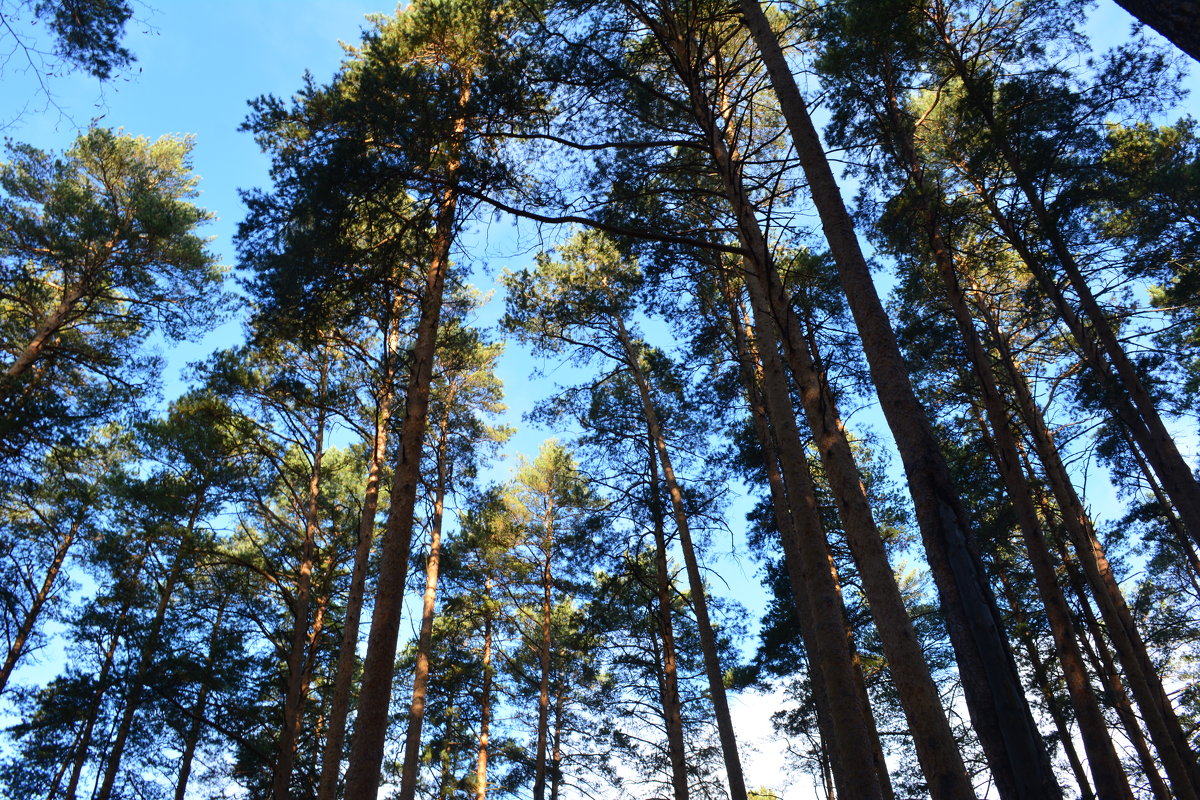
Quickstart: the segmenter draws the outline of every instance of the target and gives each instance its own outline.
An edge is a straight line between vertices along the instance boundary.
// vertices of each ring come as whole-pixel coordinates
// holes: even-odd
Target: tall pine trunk
[[[659,460],[683,554],[691,592],[691,601],[696,617],[698,634],[724,761],[731,798],[741,799],[748,795],[731,718],[717,646],[716,636],[709,616],[704,584],[691,534],[681,490],[676,478],[646,376],[642,370],[640,360],[622,320],[618,317],[615,322],[629,369],[637,385],[650,440]]]
[[[426,568],[426,578],[417,648],[417,656],[411,701],[406,732],[399,800],[414,800],[420,763],[421,740],[428,683],[437,587],[441,555],[441,538],[445,496],[447,489],[447,465],[448,419],[442,419],[436,451],[436,479],[433,516],[430,534],[430,545]]]
[[[395,312],[388,323],[385,342],[383,380],[380,388],[362,508],[334,680],[327,735],[323,751],[321,770],[316,800],[334,800],[340,771],[357,654],[358,636],[365,595],[366,574],[370,559],[377,515],[381,474],[386,454],[389,424],[394,393],[399,323]]]
[[[454,141],[450,144],[453,154],[445,172],[446,184],[440,195],[433,241],[433,251],[420,304],[419,318],[412,353],[399,448],[390,497],[391,503],[381,546],[380,578],[377,587],[359,700],[359,708],[346,780],[345,796],[361,800],[374,800],[378,792],[388,720],[394,665],[419,483],[422,447],[428,413],[430,385],[446,275],[449,267],[458,197],[456,187],[460,164],[459,160],[466,120],[460,117],[454,124]],[[464,107],[470,95],[464,86],[459,98],[459,108]]]
[[[492,711],[491,697],[492,691],[492,658],[493,612],[491,605],[492,580],[490,576],[485,581],[484,620],[484,633],[482,663],[482,684],[480,696],[480,722],[477,752],[474,793],[476,800],[487,800],[487,769],[490,739],[490,727]]]
[[[673,626],[672,595],[667,554],[664,516],[659,491],[658,471],[653,442],[648,442],[649,501],[655,545],[655,590],[658,631],[662,643],[660,659],[660,694],[666,734],[674,800],[688,800],[689,792],[677,658]]]
[[[789,128],[865,352],[874,385],[902,459],[916,510],[926,554],[946,618],[970,714],[1002,797],[1006,800],[1040,800],[1062,796],[1048,755],[1025,698],[1016,666],[1002,629],[996,603],[981,562],[970,543],[969,525],[927,415],[916,397],[889,320],[878,295],[820,140],[778,41],[757,0],[739,0],[745,22],[758,47]]]

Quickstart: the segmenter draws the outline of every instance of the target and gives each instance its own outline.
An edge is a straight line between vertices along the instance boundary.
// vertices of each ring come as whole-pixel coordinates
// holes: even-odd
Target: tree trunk
[[[193,540],[195,528],[201,509],[201,503],[197,501],[176,549],[166,580],[160,590],[160,594],[154,617],[138,655],[137,665],[126,690],[124,708],[112,744],[102,782],[95,796],[99,800],[110,800],[119,770],[125,746],[132,729],[133,720],[140,704],[143,687],[157,654],[159,637],[176,584],[183,576],[186,558],[192,553],[194,546]],[[197,494],[204,494],[202,486]]]
[[[1,695],[22,654],[29,636],[32,632],[42,609],[51,594],[57,577],[82,523],[82,518],[77,518],[60,541],[45,575],[41,586],[33,599],[11,644],[3,666],[0,670],[0,693]]]
[[[705,669],[718,730],[731,798],[738,800],[747,796],[747,792],[724,684],[724,676],[717,649],[717,641],[708,612],[704,583],[691,535],[681,490],[677,480],[652,398],[648,381],[622,319],[616,317],[615,322],[629,370],[637,385],[652,447],[656,450],[669,497],[687,572]]]
[[[1138,20],[1156,31],[1193,59],[1200,62],[1200,9],[1193,0],[1114,0],[1118,4]]]
[[[861,339],[881,406],[897,444],[914,501],[925,550],[947,620],[970,714],[1002,797],[1008,800],[1061,797],[1049,758],[1026,701],[1013,658],[1003,634],[995,602],[980,560],[971,547],[968,522],[927,416],[916,397],[886,312],[880,301],[826,156],[778,41],[757,0],[739,0],[744,20],[760,51],[789,128]]]
[[[671,604],[671,590],[667,559],[663,513],[658,494],[657,464],[651,450],[648,462],[650,477],[648,489],[650,493],[649,506],[651,511],[655,542],[655,580],[658,629],[662,644],[660,658],[660,690],[674,800],[688,800],[689,791],[680,696],[678,686],[677,660],[674,637]]]
[[[549,503],[543,520],[544,530],[542,546],[542,568],[541,579],[542,597],[540,643],[538,650],[539,662],[539,690],[533,795],[534,800],[545,800],[545,796],[549,731],[549,715],[552,633],[552,590],[553,586],[552,575],[554,535],[554,504]]]
[[[34,336],[10,366],[5,370],[6,384],[11,386],[13,381],[21,376],[40,356],[46,345],[70,319],[82,296],[82,289],[77,285],[66,291],[60,302],[39,327]]]
[[[720,292],[726,303],[739,370],[756,435],[763,449],[764,467],[772,500],[773,517],[783,543],[789,543],[784,548],[784,564],[795,605],[798,626],[804,643],[812,641],[812,616],[797,555],[791,544],[798,535],[782,474],[771,421],[762,394],[762,369],[748,341],[746,322],[723,270],[717,268],[716,277]],[[841,774],[832,733],[829,707],[820,665],[809,657],[811,696],[816,713],[822,752],[821,760],[828,797],[833,798],[833,776]]]
[[[453,154],[446,170],[446,185],[441,194],[433,241],[433,255],[427,274],[412,353],[399,452],[393,478],[388,519],[383,538],[380,571],[363,674],[355,733],[346,777],[345,796],[361,800],[373,800],[377,797],[387,728],[392,681],[420,473],[421,453],[427,418],[431,377],[446,274],[449,266],[457,202],[456,183],[459,172],[458,154],[465,130],[465,118],[455,121],[455,141],[450,144]],[[469,96],[465,87],[460,94],[459,107],[464,107]]]
[[[878,737],[871,734],[873,724],[861,685],[856,679],[855,656],[849,641],[839,586],[833,572],[825,534],[821,526],[812,478],[796,424],[788,388],[778,355],[777,332],[768,311],[752,298],[751,307],[754,316],[759,358],[762,366],[763,393],[769,419],[776,428],[780,467],[795,527],[790,532],[794,538],[781,540],[786,554],[791,549],[811,613],[810,662],[817,664],[828,702],[835,775],[841,796],[858,798],[883,797],[891,793],[885,765],[880,762]]]
[[[426,578],[417,648],[417,656],[412,695],[406,733],[399,800],[414,800],[420,763],[421,739],[428,682],[437,586],[441,552],[441,532],[447,483],[447,456],[448,418],[441,421],[436,457],[436,482],[429,554],[427,561]]]
[[[489,732],[491,716],[492,666],[492,649],[493,621],[491,605],[491,595],[492,581],[490,577],[485,582],[484,621],[484,636],[482,666],[481,711],[476,768],[475,795],[476,800],[486,800],[487,792],[487,765],[489,750]]]
[[[377,514],[381,472],[386,453],[391,406],[394,394],[395,368],[395,353],[398,342],[399,319],[389,320],[390,329],[385,336],[384,375],[378,403],[362,509],[334,681],[327,736],[323,752],[321,772],[316,800],[334,800],[340,771],[357,653],[358,635],[365,593],[366,573],[369,564]]]
[[[1134,622],[1105,554],[1080,499],[1076,493],[1040,410],[1008,344],[984,302],[979,306],[991,340],[1009,377],[1020,414],[1032,439],[1046,478],[1060,510],[1063,523],[1102,615],[1149,733],[1177,796],[1182,800],[1198,800],[1194,778],[1195,758]]]
[[[313,454],[307,492],[304,520],[304,530],[298,576],[292,607],[293,621],[291,640],[287,661],[288,677],[283,709],[283,719],[272,783],[272,800],[288,800],[297,746],[302,725],[305,677],[306,645],[309,640],[309,610],[311,602],[312,573],[316,556],[316,536],[318,528],[318,504],[327,412],[324,407],[329,369],[329,349],[323,347],[317,401],[323,405],[318,409],[313,445]]]
[[[210,678],[219,654],[219,639],[222,632],[222,623],[228,597],[223,595],[219,604],[209,640],[209,650],[196,699],[190,714],[192,720],[186,735],[174,792],[174,800],[185,800],[187,787],[194,758],[204,726],[204,716],[211,685]]]

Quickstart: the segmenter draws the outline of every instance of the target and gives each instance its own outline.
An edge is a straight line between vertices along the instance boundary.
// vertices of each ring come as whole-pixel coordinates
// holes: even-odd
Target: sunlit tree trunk
[[[400,800],[413,800],[416,792],[417,778],[420,767],[421,739],[428,683],[437,587],[441,554],[441,537],[447,480],[448,415],[441,420],[435,455],[436,484],[434,490],[434,505],[420,627],[418,637],[415,673],[405,741],[400,792],[398,796]]]
[[[482,682],[480,702],[480,722],[476,766],[474,793],[476,800],[487,800],[487,767],[489,751],[489,741],[492,710],[491,696],[492,692],[492,659],[493,611],[491,607],[492,578],[488,577],[485,583],[485,597],[483,610],[484,622],[484,631],[482,665]]]
[[[457,155],[453,155],[445,171],[446,185],[440,196],[433,240],[433,253],[420,303],[419,318],[409,366],[410,371],[399,448],[390,497],[391,504],[381,546],[380,578],[377,587],[359,700],[359,708],[345,786],[345,796],[363,800],[373,800],[377,796],[388,722],[391,688],[419,482],[422,446],[428,412],[431,378],[446,275],[450,262],[450,248],[453,241],[458,196],[455,188],[460,165]],[[455,121],[453,151],[459,151],[466,126],[464,118]],[[465,106],[470,93],[464,87],[459,98],[460,108]]]
[[[317,800],[334,800],[340,771],[357,653],[358,636],[365,595],[366,576],[372,547],[378,508],[380,479],[387,448],[388,429],[394,392],[399,321],[393,313],[385,339],[383,379],[380,388],[363,502],[334,680],[327,735],[323,753]]]

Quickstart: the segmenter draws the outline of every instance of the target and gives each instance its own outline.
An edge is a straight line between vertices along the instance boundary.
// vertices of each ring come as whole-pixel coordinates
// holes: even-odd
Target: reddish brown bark
[[[391,694],[391,686],[419,482],[421,454],[428,412],[430,385],[445,282],[454,232],[458,196],[455,188],[460,165],[458,153],[466,127],[464,118],[454,122],[455,140],[448,145],[453,153],[445,171],[446,186],[440,194],[433,241],[433,253],[420,303],[419,318],[410,363],[410,372],[399,449],[390,496],[391,504],[381,546],[380,579],[378,583],[363,674],[355,733],[346,777],[345,796],[373,800],[378,792]],[[464,87],[459,98],[460,107],[465,105],[470,93]]]
[[[423,598],[421,622],[418,636],[417,651],[413,688],[406,733],[399,798],[403,800],[413,800],[416,792],[417,778],[420,766],[420,748],[429,673],[436,595],[441,553],[441,536],[447,480],[448,413],[440,422],[438,443],[436,449],[436,479],[433,515],[430,534],[430,544],[426,567],[426,582]],[[447,398],[447,407],[453,401]]]
[[[390,329],[385,337],[383,380],[380,389],[363,502],[334,680],[327,735],[323,753],[317,800],[334,800],[340,771],[357,653],[358,635],[365,594],[366,574],[371,552],[377,515],[381,472],[386,453],[388,429],[394,392],[396,352],[399,320],[393,318],[389,323]]]

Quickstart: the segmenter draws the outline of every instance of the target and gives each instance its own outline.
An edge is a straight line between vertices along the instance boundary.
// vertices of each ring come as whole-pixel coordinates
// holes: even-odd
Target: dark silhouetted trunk
[[[1001,796],[1009,800],[1043,800],[1062,796],[1051,763],[1028,706],[983,566],[970,543],[969,525],[928,418],[917,399],[887,315],[877,293],[835,179],[790,68],[758,0],[740,0],[743,17],[759,49],[793,139],[869,364],[871,377],[903,463],[916,510],[926,554],[947,621],[970,714]]]

